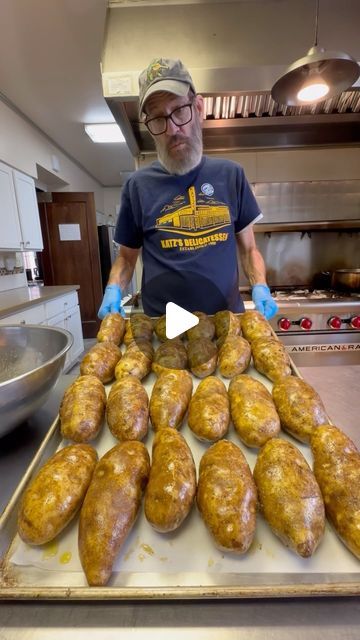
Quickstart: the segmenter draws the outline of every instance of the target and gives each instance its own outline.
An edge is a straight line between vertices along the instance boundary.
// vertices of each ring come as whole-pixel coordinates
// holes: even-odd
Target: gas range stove
[[[276,315],[270,322],[273,328],[296,364],[306,366],[313,366],[325,364],[360,364],[360,293],[343,293],[331,290],[322,290],[302,288],[274,288],[272,294],[278,305],[279,309]]]
[[[272,321],[272,326],[276,332],[298,331],[302,332],[319,331],[326,331],[330,332],[360,330],[360,293],[344,293],[331,290],[324,290],[301,288],[287,288],[285,289],[276,289],[271,292],[279,307],[279,312]]]

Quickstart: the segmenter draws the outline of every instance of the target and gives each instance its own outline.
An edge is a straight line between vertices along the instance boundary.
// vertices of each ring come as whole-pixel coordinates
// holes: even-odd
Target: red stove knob
[[[283,331],[287,331],[289,330],[291,326],[291,322],[288,318],[284,317],[283,317],[279,319],[278,323],[278,327]]]
[[[350,320],[350,326],[355,329],[360,329],[360,316],[353,316]]]
[[[329,327],[334,330],[337,330],[341,328],[342,320],[339,316],[333,316],[329,318],[328,323]]]
[[[306,317],[300,319],[300,326],[303,330],[307,331],[311,329],[312,325],[313,324],[311,319]]]

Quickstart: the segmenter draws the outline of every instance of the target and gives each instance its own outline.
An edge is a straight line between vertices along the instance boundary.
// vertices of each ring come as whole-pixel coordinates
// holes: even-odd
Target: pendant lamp
[[[274,101],[282,105],[297,106],[318,102],[332,97],[351,87],[360,75],[360,67],[356,60],[344,52],[327,51],[319,47],[317,43],[318,29],[319,0],[316,1],[315,40],[314,45],[303,58],[297,60],[289,66],[284,75],[278,79],[272,88],[271,95]]]

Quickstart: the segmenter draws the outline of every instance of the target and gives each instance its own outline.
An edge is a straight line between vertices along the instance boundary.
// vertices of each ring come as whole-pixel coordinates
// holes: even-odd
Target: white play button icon
[[[187,311],[183,308],[174,303],[170,302],[166,304],[166,335],[167,339],[172,339],[174,338],[195,326],[199,323],[199,318],[193,314]]]

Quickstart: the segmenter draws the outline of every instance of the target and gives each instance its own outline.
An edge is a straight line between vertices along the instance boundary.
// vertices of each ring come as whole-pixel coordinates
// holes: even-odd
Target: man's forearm
[[[252,247],[246,254],[241,255],[241,261],[244,272],[248,279],[252,287],[256,284],[266,284],[266,270],[264,261],[259,251],[256,247]]]
[[[132,277],[134,270],[134,266],[122,256],[118,255],[112,266],[109,277],[108,284],[114,284],[118,285],[122,289],[126,288],[130,281]]]

